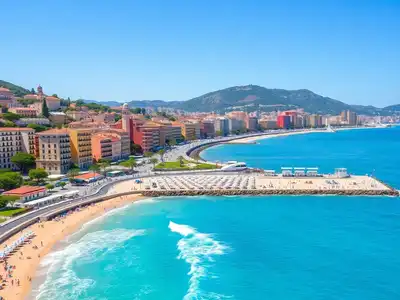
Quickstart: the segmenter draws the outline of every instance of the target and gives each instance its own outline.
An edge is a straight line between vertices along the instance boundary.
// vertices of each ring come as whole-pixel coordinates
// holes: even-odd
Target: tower
[[[39,84],[37,88],[37,95],[41,98],[44,96],[43,91],[43,89],[41,85]]]

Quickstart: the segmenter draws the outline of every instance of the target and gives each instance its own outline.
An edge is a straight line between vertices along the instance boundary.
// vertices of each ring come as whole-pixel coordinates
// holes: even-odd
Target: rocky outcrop
[[[193,190],[171,191],[164,190],[152,191],[142,191],[141,194],[148,197],[169,196],[199,196],[204,195],[215,196],[238,195],[252,195],[256,196],[261,195],[327,195],[362,196],[399,196],[398,192],[394,190],[298,190],[292,189],[294,190]]]

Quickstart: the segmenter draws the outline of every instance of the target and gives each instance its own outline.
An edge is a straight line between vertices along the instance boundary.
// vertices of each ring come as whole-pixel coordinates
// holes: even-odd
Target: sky
[[[123,102],[146,99],[185,100],[213,91],[237,85],[257,84],[268,88],[304,89],[351,104],[374,105],[379,107],[400,103],[400,0],[345,0],[304,1],[234,0],[120,0],[116,1],[34,0],[1,0],[0,78],[30,89],[41,83],[46,94],[56,93],[63,97],[103,100],[113,100]]]

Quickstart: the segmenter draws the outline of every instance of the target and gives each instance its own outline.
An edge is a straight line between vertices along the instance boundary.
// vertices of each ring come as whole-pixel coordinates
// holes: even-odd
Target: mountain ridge
[[[222,113],[234,110],[242,110],[250,112],[257,110],[266,112],[277,110],[287,110],[291,109],[302,108],[309,113],[327,114],[336,115],[345,110],[352,110],[359,114],[372,115],[387,115],[400,112],[400,104],[396,104],[381,108],[369,105],[351,105],[329,97],[319,95],[307,89],[289,90],[273,88],[271,89],[256,85],[234,86],[210,92],[188,100],[178,101],[152,100],[132,100],[127,102],[130,107],[164,107],[174,109],[179,109],[191,112],[201,111],[208,112],[214,111]],[[6,81],[0,80],[0,85],[17,92],[16,96],[20,97],[30,92],[29,90]],[[88,103],[97,103],[109,106],[115,106],[122,105],[124,102],[114,101],[104,101],[81,99]]]

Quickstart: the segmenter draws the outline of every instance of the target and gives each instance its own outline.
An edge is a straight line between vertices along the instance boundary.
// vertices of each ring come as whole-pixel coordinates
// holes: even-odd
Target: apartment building
[[[71,152],[71,159],[73,163],[77,164],[79,168],[83,169],[87,169],[93,163],[91,144],[91,138],[93,130],[89,128],[68,128],[70,136]]]
[[[132,127],[130,128],[132,129],[131,133],[133,138],[133,142],[141,146],[143,151],[146,152],[154,150],[160,147],[160,126],[153,122],[145,122],[141,120],[131,120]]]
[[[157,123],[160,124],[160,146],[163,146],[170,143],[172,141],[178,142],[182,140],[181,127],[176,125],[174,125],[170,122],[166,123],[167,122],[162,123]]]
[[[68,129],[53,129],[45,131],[36,134],[37,138],[37,145],[36,143],[38,157],[36,161],[37,168],[42,168],[46,170],[49,174],[66,174],[70,168],[71,162],[71,149],[69,133]]]
[[[181,127],[181,133],[186,140],[192,140],[199,139],[200,137],[200,123],[196,122],[185,121],[181,122],[173,122],[174,125],[177,125]]]
[[[225,136],[229,134],[230,130],[229,129],[229,120],[228,118],[220,117],[215,119],[214,128],[215,128],[215,132],[220,134],[221,135]]]
[[[122,158],[121,151],[121,139],[118,137],[110,133],[104,133],[100,132],[93,135],[91,139],[92,141],[92,154],[93,158],[97,161],[101,159],[107,159],[112,161],[116,161]]]
[[[7,169],[18,170],[18,167],[11,162],[12,157],[19,152],[23,152],[31,154],[34,154],[34,130],[29,128],[11,128],[5,127],[0,129],[0,169]]]
[[[13,107],[8,109],[8,112],[11,112],[19,115],[25,117],[35,117],[37,116],[37,112],[34,108],[24,107]]]

